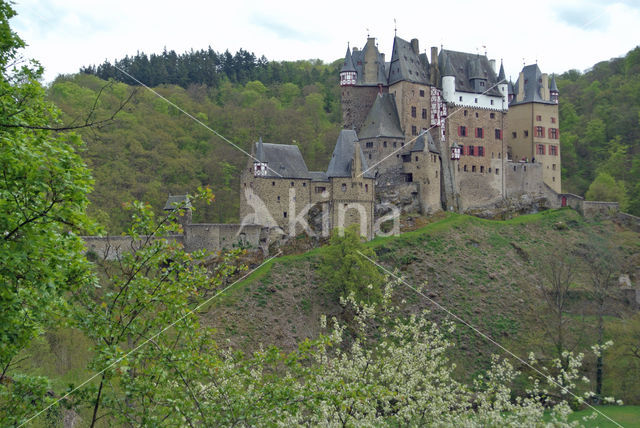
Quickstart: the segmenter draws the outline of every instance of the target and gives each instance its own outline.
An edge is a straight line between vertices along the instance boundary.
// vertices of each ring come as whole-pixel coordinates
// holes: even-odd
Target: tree
[[[580,254],[586,265],[589,276],[589,292],[596,306],[596,314],[597,318],[596,325],[597,339],[596,350],[596,388],[595,392],[598,400],[602,398],[603,373],[603,352],[605,348],[605,328],[604,319],[608,309],[607,305],[615,291],[617,276],[620,272],[621,262],[619,252],[612,246],[610,241],[592,235],[589,240],[581,247]]]
[[[345,297],[351,293],[355,293],[356,299],[371,302],[377,301],[381,294],[380,288],[383,280],[383,276],[376,267],[359,253],[363,254],[375,260],[375,254],[372,249],[365,246],[362,238],[359,233],[358,225],[353,225],[341,232],[337,230],[333,232],[330,242],[323,257],[320,269],[321,274],[326,280],[326,286],[329,291],[339,296]]]
[[[204,250],[187,254],[174,237],[181,227],[178,221],[182,207],[178,207],[164,218],[156,219],[148,205],[138,202],[129,205],[134,221],[128,232],[132,247],[119,254],[115,248],[110,249],[116,260],[97,260],[101,286],[78,288],[72,295],[75,311],[75,323],[94,343],[94,357],[90,364],[91,369],[100,373],[98,387],[91,390],[89,405],[92,409],[90,427],[104,419],[110,424],[156,425],[160,424],[173,425],[192,424],[192,419],[204,417],[199,399],[201,370],[204,366],[216,364],[218,356],[209,330],[199,324],[197,315],[192,309],[218,287],[224,279],[237,269],[232,263],[239,250],[232,252],[211,273],[206,266],[209,255]],[[213,195],[208,190],[204,190],[190,200],[212,200]]]
[[[604,172],[599,174],[591,184],[585,196],[587,200],[606,201],[618,202],[622,210],[626,209],[627,201],[627,197],[625,187],[623,182],[616,181],[610,174]]]
[[[44,89],[38,81],[42,74],[42,68],[35,62],[21,63],[18,57],[23,42],[11,29],[7,21],[16,14],[8,3],[0,2],[0,130],[0,279],[0,291],[0,426],[16,424],[29,412],[44,402],[48,388],[47,379],[19,374],[15,359],[31,340],[49,326],[57,322],[68,308],[63,296],[69,291],[85,285],[91,278],[89,266],[83,255],[84,245],[78,234],[90,228],[91,224],[85,214],[92,182],[89,172],[76,152],[83,145],[76,135],[50,132],[57,122],[59,112],[46,101]]]
[[[568,362],[565,358],[567,347],[567,320],[565,313],[569,297],[569,291],[575,272],[575,266],[576,260],[572,257],[568,247],[564,246],[552,252],[546,252],[540,259],[540,274],[538,278],[537,287],[550,314],[550,318],[541,319],[541,324],[546,333],[550,338],[555,348],[554,357],[562,361],[564,369],[568,368]]]

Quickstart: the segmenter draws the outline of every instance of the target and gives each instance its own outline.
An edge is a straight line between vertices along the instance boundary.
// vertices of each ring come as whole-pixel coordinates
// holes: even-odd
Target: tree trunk
[[[101,395],[104,380],[104,376],[103,374],[99,387],[98,392],[95,403],[93,412],[92,421],[90,427],[94,428],[97,418],[97,414],[98,412]]]

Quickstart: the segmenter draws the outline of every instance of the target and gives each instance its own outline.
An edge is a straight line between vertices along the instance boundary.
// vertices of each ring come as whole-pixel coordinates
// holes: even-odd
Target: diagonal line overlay
[[[203,306],[209,303],[238,283],[246,278],[261,267],[280,255],[282,251],[277,251],[279,252],[266,260],[258,266],[247,273],[214,295],[199,304],[192,309],[188,310],[185,314],[138,345],[124,355],[118,358],[106,367],[83,382],[75,388],[41,410],[19,425],[18,428],[22,427],[43,413],[87,384],[110,368],[141,348],[173,326],[198,310]]]
[[[486,340],[514,358],[524,365],[555,384],[565,392],[577,399],[583,402],[589,407],[600,415],[619,427],[624,428],[621,424],[617,422],[587,402],[584,398],[580,397],[557,382],[552,378],[535,367],[502,345],[470,323],[465,320],[423,293],[415,287],[408,283],[403,278],[396,275],[388,269],[358,250],[357,253],[380,269],[406,286],[427,300],[439,309],[467,327]]]
[[[184,114],[188,117],[226,142],[244,154],[258,162],[262,162],[260,160],[237,145],[218,132],[207,125],[197,118],[174,103],[127,72],[118,66],[114,65],[115,68],[158,97]],[[271,168],[267,164],[267,169],[271,171],[279,177],[282,178],[281,174]]]

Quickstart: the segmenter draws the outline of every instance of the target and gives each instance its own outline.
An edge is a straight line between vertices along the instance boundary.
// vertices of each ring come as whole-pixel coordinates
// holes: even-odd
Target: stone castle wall
[[[343,129],[355,129],[356,133],[359,133],[368,114],[375,101],[376,98],[381,89],[377,86],[343,86],[341,89],[341,94],[343,118]],[[382,92],[388,92],[387,88],[382,87]]]
[[[267,253],[269,241],[269,229],[259,225],[221,224],[188,224],[184,229],[184,235],[171,235],[166,238],[184,246],[185,251],[190,252],[204,249],[213,252],[229,249],[236,247],[251,248]],[[105,237],[85,236],[83,239],[88,253],[93,253],[98,259],[115,260],[124,253],[136,251],[144,245],[148,237],[143,235],[139,240],[133,241],[129,236],[109,236]],[[165,238],[151,238],[152,240]]]
[[[389,92],[394,94],[400,120],[402,128],[408,141],[412,139],[424,129],[428,129],[431,125],[431,99],[430,101],[431,90],[430,86],[421,84],[404,81],[401,81],[389,87]]]

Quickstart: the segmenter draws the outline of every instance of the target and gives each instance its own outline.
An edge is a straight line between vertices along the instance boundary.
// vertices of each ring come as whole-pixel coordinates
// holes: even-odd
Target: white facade
[[[507,85],[503,84],[497,85],[498,89],[504,96],[496,96],[478,93],[460,92],[455,90],[455,76],[443,76],[442,81],[443,90],[442,94],[445,101],[457,106],[464,106],[482,108],[499,111],[508,110],[507,89]]]

